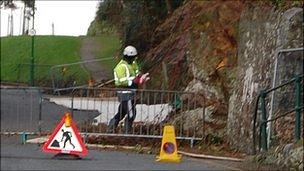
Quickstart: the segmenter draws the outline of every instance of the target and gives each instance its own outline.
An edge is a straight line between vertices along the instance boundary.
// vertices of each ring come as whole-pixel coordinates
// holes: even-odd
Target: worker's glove
[[[140,84],[142,84],[148,81],[149,79],[150,81],[149,73],[147,73],[143,74],[140,78]]]
[[[150,74],[148,73],[144,73],[146,74],[140,74],[136,77],[135,78],[133,82],[137,85],[140,85],[146,82],[151,78],[147,76]]]
[[[136,85],[139,85],[140,83],[140,79],[142,75],[140,74],[136,76],[133,81]]]

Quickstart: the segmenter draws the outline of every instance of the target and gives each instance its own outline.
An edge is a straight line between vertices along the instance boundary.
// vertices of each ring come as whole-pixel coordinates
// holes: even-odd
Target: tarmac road
[[[142,154],[138,154],[134,152],[118,151],[108,151],[103,150],[89,149],[89,155],[80,160],[63,160],[53,159],[54,154],[47,154],[42,152],[41,147],[36,144],[21,144],[21,135],[15,135],[11,136],[5,135],[1,135],[1,170],[240,170],[234,167],[235,163],[227,162],[222,163],[211,160],[200,160],[191,158],[183,157],[181,164],[161,163],[155,162],[155,155]],[[1,132],[10,131],[37,131],[37,125],[39,118],[39,96],[37,91],[27,90],[13,90],[1,89]],[[42,102],[41,119],[42,123],[41,127],[43,131],[51,131],[57,124],[59,122],[65,111],[69,111],[69,109],[46,100]],[[75,111],[73,119],[77,122],[86,121],[92,121],[98,115],[98,111],[83,111]]]
[[[233,170],[233,168],[225,167],[210,160],[201,160],[184,157],[182,158],[182,162],[178,164],[174,163],[163,163],[155,162],[155,156],[146,154],[138,154],[134,152],[95,150],[89,150],[89,155],[79,160],[65,160],[51,159],[55,155],[51,154],[43,153],[40,146],[36,144],[28,144],[22,145],[21,142],[20,136],[11,136],[1,135],[1,170]]]
[[[39,118],[39,114],[41,114],[41,130],[44,132],[51,132],[60,121],[63,116],[65,112],[69,112],[70,109],[60,105],[53,103],[46,99],[42,100],[41,111],[39,105],[39,98],[40,96],[38,90],[24,89],[7,89],[1,88],[1,132],[21,132],[25,131],[32,132],[37,132],[39,127],[38,128]],[[93,122],[93,119],[99,115],[98,111],[94,110],[78,110],[73,112],[73,120],[79,125],[84,122]]]

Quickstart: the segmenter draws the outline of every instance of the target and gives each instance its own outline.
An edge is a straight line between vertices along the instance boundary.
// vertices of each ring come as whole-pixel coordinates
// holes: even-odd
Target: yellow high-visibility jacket
[[[139,67],[136,61],[134,60],[132,64],[128,64],[125,60],[121,60],[116,66],[114,69],[114,73],[115,85],[118,87],[127,88],[131,87],[132,83],[135,78],[139,73]]]

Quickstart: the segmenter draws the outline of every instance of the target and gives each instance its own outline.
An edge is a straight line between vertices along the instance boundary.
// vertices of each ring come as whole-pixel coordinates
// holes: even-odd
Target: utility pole
[[[12,10],[11,8],[11,12],[8,17],[8,21],[7,34],[8,36],[12,36],[13,34],[13,17]]]
[[[26,13],[26,5],[24,2],[23,14],[23,18],[22,31],[22,35],[25,35],[25,27]]]
[[[19,31],[19,35],[22,35],[21,31],[22,25],[22,13],[23,7],[21,7],[20,12],[20,20]]]
[[[8,19],[7,32],[8,37],[10,33],[10,28],[9,30],[10,26],[10,15],[8,15]]]
[[[12,8],[11,10],[11,14],[10,17],[11,15],[10,24],[10,36],[13,36],[13,26],[14,28],[13,23],[13,17]]]
[[[22,35],[28,35],[29,31],[29,27],[30,23],[29,22],[31,14],[30,14],[31,12],[32,11],[25,6],[24,7],[23,16],[23,22],[22,31]]]
[[[52,34],[54,37],[54,22],[52,22]]]

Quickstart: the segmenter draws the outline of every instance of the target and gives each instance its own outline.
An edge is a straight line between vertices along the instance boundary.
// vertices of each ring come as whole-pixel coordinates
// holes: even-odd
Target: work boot
[[[115,130],[118,124],[118,121],[114,118],[112,118],[109,123],[107,130],[107,133],[115,133]]]

